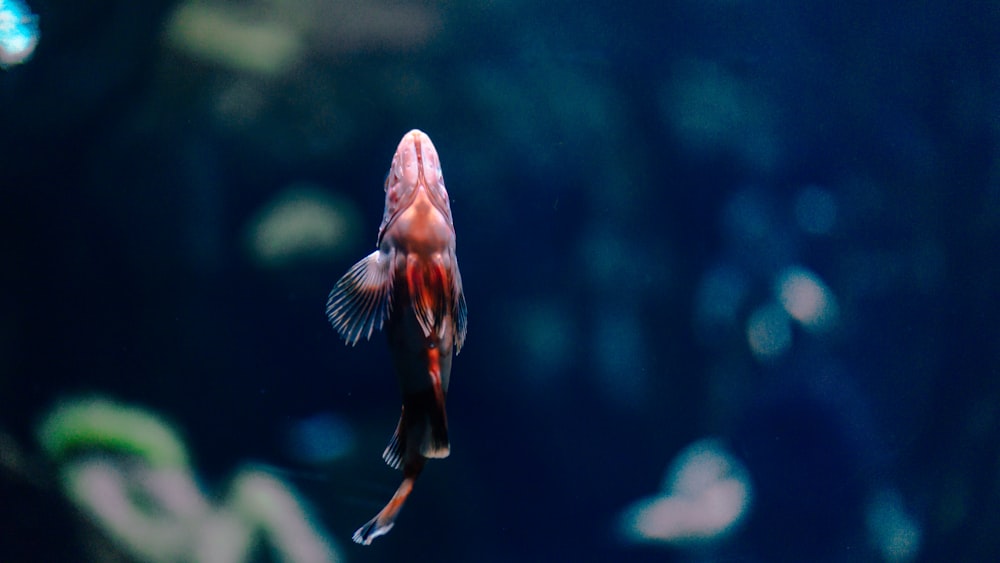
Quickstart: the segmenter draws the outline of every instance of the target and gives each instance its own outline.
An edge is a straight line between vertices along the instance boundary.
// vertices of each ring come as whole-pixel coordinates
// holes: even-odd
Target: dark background
[[[205,487],[218,487],[248,459],[272,466],[300,490],[348,560],[485,561],[878,561],[865,524],[865,504],[881,488],[898,491],[921,530],[919,561],[986,561],[1000,555],[1000,319],[997,296],[1000,227],[1000,9],[988,2],[477,2],[346,2],[299,0],[205,3],[241,22],[270,22],[299,38],[295,61],[264,71],[249,70],[184,48],[169,32],[175,1],[33,1],[43,35],[33,59],[0,75],[0,427],[26,456],[36,455],[35,424],[59,399],[96,393],[146,407],[173,422],[186,440]],[[351,264],[372,250],[382,212],[382,180],[400,136],[417,126],[437,145],[450,192],[469,313],[469,340],[454,364],[449,409],[452,457],[429,464],[394,531],[368,549],[351,545],[348,536],[389,498],[399,478],[378,459],[398,415],[397,391],[383,338],[346,349],[323,317],[327,291]],[[755,489],[754,504],[738,532],[707,551],[623,542],[617,533],[619,514],[630,503],[656,492],[667,464],[689,443],[715,435],[746,465]],[[255,263],[246,243],[250,221],[282,188],[306,181],[355,204],[361,224],[338,255],[266,268]],[[54,487],[2,472],[3,560],[79,560],[86,542]],[[744,330],[756,307],[771,300],[775,273],[793,264],[815,272],[838,302],[837,326],[819,334],[794,324],[791,345],[777,357],[763,360],[751,353]],[[351,454],[318,466],[300,462],[289,447],[288,428],[317,413],[336,413],[357,433]],[[823,234],[804,232],[795,221],[796,200],[812,186],[836,201],[836,220]],[[734,275],[740,296],[728,321],[705,320],[705,280],[721,268]]]

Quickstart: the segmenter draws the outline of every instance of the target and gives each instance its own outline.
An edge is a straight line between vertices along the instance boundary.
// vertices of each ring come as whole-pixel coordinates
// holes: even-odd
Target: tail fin
[[[401,427],[405,436],[406,443],[401,445],[403,449],[416,447],[420,456],[427,458],[444,458],[449,456],[450,448],[447,420],[443,395],[438,389],[430,388],[419,392],[409,393],[404,396],[404,406]],[[411,452],[404,452],[403,460],[407,459]]]
[[[394,495],[383,509],[374,517],[356,531],[352,537],[354,542],[364,545],[370,545],[375,538],[387,534],[392,528],[404,503],[412,491],[415,481],[423,466],[423,459],[411,466],[407,466],[404,470],[404,478]]]
[[[382,455],[384,461],[393,469],[402,469],[409,455],[416,453],[425,458],[446,458],[450,453],[450,444],[448,434],[446,412],[437,400],[428,400],[423,393],[411,395],[405,400],[401,415],[394,432]],[[413,441],[409,441],[412,435]]]
[[[402,469],[405,443],[406,439],[404,433],[405,406],[403,411],[392,436],[389,443],[383,453],[383,459],[392,469]]]
[[[434,405],[437,407],[428,412],[425,424],[429,426],[429,431],[425,431],[420,448],[421,455],[427,458],[447,458],[450,454],[450,442],[448,434],[447,420],[445,411],[443,405]]]

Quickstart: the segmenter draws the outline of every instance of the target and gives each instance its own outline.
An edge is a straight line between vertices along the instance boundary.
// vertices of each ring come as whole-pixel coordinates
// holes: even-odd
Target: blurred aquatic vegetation
[[[440,31],[443,24],[436,3],[375,0],[254,0],[237,2],[224,0],[185,0],[177,5],[166,26],[166,38],[170,46],[183,51],[193,58],[234,70],[272,76],[294,70],[297,64],[316,53],[326,57],[338,58],[346,54],[362,52],[405,52],[426,44]]]
[[[74,453],[97,450],[136,456],[147,464],[158,467],[187,467],[188,462],[186,450],[178,436],[163,422],[141,409],[117,404],[103,399],[91,399],[68,402],[59,405],[45,417],[38,430],[38,439],[43,450],[53,461],[60,462]]]
[[[391,0],[277,0],[284,10],[293,11],[302,23],[315,48],[326,56],[335,59],[350,53],[379,51],[388,52],[411,52],[433,40],[441,32],[444,25],[441,14],[443,5],[435,2],[403,2]]]
[[[250,219],[246,229],[246,248],[253,262],[261,268],[276,269],[303,262],[327,262],[340,258],[358,237],[360,218],[355,205],[352,201],[313,185],[300,183],[288,186],[276,194]]]
[[[224,0],[185,0],[176,5],[163,27],[165,63],[162,69],[164,103],[195,98],[203,100],[212,124],[264,154],[307,164],[321,155],[337,158],[373,124],[359,124],[352,107],[386,108],[423,102],[432,92],[420,88],[421,78],[405,65],[386,75],[385,62],[409,56],[437,38],[443,26],[436,4],[385,1],[283,0],[254,0],[243,2]],[[368,59],[380,63],[366,65]]]
[[[120,548],[138,561],[156,562],[229,563],[258,560],[266,543],[275,559],[289,562],[316,563],[343,560],[337,547],[310,514],[300,496],[287,483],[263,469],[250,466],[238,470],[220,503],[202,491],[182,440],[169,425],[150,411],[97,397],[63,402],[55,406],[39,424],[38,437],[43,451],[56,466],[60,485],[67,498]]]
[[[230,3],[214,3],[194,0],[182,3],[176,8],[166,25],[165,35],[168,45],[188,54],[192,57],[236,71],[268,76],[293,70],[304,54],[305,46],[301,34],[287,22],[280,21],[272,11],[271,17],[261,17],[261,4],[252,2],[241,5]]]

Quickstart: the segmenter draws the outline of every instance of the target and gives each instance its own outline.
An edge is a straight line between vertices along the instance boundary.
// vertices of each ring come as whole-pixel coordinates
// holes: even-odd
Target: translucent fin
[[[377,516],[370,520],[355,532],[352,537],[353,542],[363,545],[370,545],[374,539],[388,533],[394,525],[394,521],[395,517],[390,521],[383,523],[379,522],[380,518]]]
[[[395,431],[392,436],[389,443],[383,453],[383,460],[392,468],[398,470],[402,468],[403,458],[403,446],[405,439],[401,436],[403,427],[403,413],[401,416]]]
[[[450,444],[446,422],[431,423],[430,431],[424,435],[424,439],[421,445],[421,455],[426,458],[440,459],[447,458],[450,454]],[[443,417],[444,411],[440,410],[440,417]]]
[[[363,337],[368,339],[376,329],[381,329],[390,312],[390,298],[392,285],[391,272],[392,254],[385,254],[377,250],[358,262],[339,280],[329,295],[327,306],[327,315],[334,328],[348,344],[354,345]]]
[[[414,483],[423,466],[422,460],[404,469],[404,478],[394,495],[383,509],[374,517],[356,531],[352,538],[354,542],[364,545],[370,545],[375,538],[387,534],[392,528],[404,503],[412,491]]]
[[[453,313],[455,326],[455,339],[454,343],[456,356],[460,352],[465,340],[467,325],[467,310],[466,301],[464,295],[462,281],[457,262],[457,258],[452,257],[453,267],[452,277],[453,281],[453,294],[455,297],[455,305]]]
[[[436,384],[432,387],[415,393],[411,393],[404,396],[405,416],[403,423],[408,442],[414,447],[419,448],[419,455],[425,458],[434,458],[438,459],[448,457],[450,453],[450,445],[443,391]]]

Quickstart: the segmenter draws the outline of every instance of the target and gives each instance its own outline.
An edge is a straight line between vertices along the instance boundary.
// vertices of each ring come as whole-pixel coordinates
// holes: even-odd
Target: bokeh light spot
[[[788,315],[782,307],[773,303],[759,307],[751,314],[747,322],[746,336],[751,351],[758,360],[770,360],[782,355],[791,347],[792,333]]]
[[[664,485],[664,494],[640,500],[624,511],[621,522],[626,540],[642,542],[663,542],[681,545],[703,543],[720,539],[728,535],[742,519],[750,507],[752,489],[748,473],[739,461],[734,458],[715,439],[706,439],[694,443],[680,453],[668,469]]]
[[[829,328],[835,320],[837,313],[837,308],[833,295],[817,275],[805,269],[798,267],[792,267],[783,271],[778,275],[776,283],[776,292],[781,305],[788,314],[806,328],[820,330]]]
[[[40,36],[37,18],[24,3],[18,0],[0,0],[0,68],[5,69],[11,66],[23,63],[29,60],[33,54]]]
[[[904,563],[915,559],[920,551],[922,534],[918,522],[906,512],[903,506],[903,500],[897,491],[883,490],[876,494],[867,506],[866,513],[866,521],[870,539],[885,560],[891,563]]]

